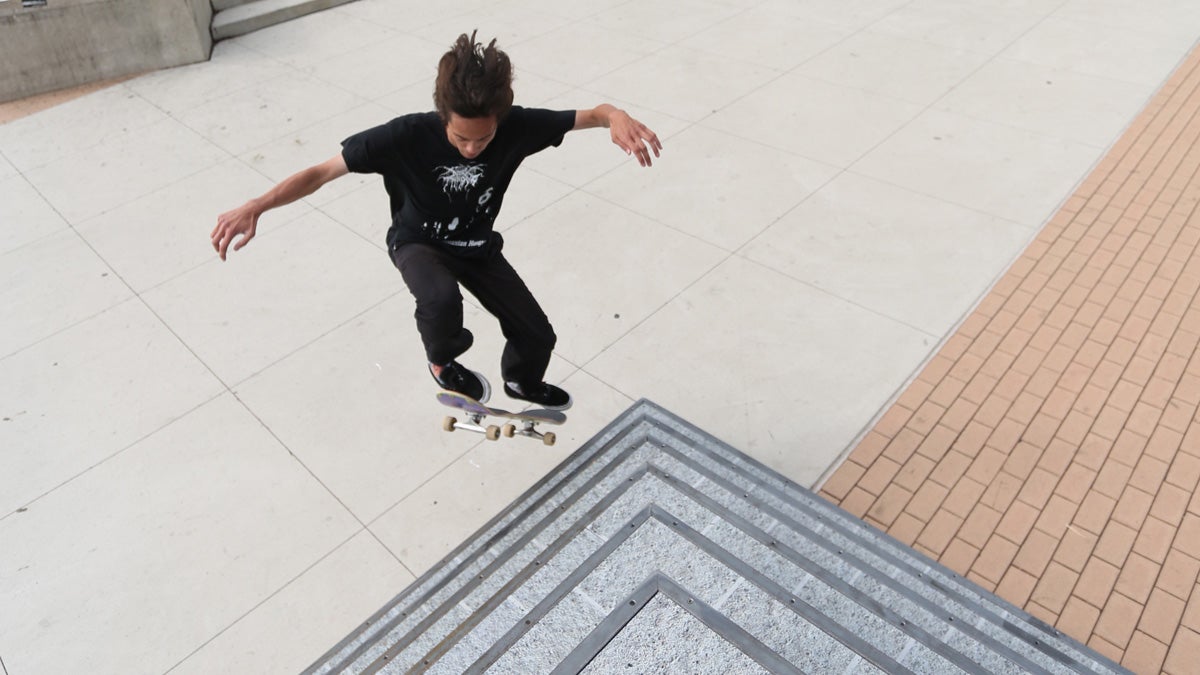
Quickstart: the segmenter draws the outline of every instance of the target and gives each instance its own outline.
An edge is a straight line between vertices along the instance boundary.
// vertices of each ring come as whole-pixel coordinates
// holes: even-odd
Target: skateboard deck
[[[535,428],[540,423],[559,425],[566,421],[566,415],[559,411],[540,409],[532,409],[519,412],[513,412],[489,406],[464,395],[454,392],[442,391],[437,394],[438,403],[460,410],[466,414],[468,421],[464,423],[452,416],[445,417],[443,421],[443,430],[450,431],[461,429],[484,434],[488,440],[496,440],[502,435],[509,437],[520,435],[541,439],[545,445],[554,445],[556,438],[553,432],[542,433]],[[484,426],[483,421],[488,417],[507,419],[513,421],[502,426],[492,425]]]

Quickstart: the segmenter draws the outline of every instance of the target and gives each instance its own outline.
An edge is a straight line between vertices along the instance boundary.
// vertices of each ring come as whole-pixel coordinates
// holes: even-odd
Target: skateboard
[[[437,400],[444,405],[461,410],[465,413],[468,421],[464,423],[451,416],[444,417],[442,428],[447,432],[461,429],[484,434],[488,440],[496,440],[503,434],[506,438],[518,435],[541,439],[545,445],[552,446],[557,439],[553,432],[540,432],[535,427],[540,423],[559,425],[566,421],[566,415],[558,411],[539,409],[532,409],[519,412],[512,412],[488,406],[476,400],[455,392],[443,391],[437,394]],[[505,418],[513,421],[502,426],[483,424],[485,417]]]

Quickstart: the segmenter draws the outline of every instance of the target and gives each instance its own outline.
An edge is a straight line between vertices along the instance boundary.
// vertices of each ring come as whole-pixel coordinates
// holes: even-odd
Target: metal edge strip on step
[[[533,625],[541,620],[564,598],[571,592],[641,526],[652,519],[672,530],[748,581],[836,641],[888,673],[912,673],[908,669],[877,648],[835,622],[821,612],[789,593],[784,588],[717,545],[658,506],[650,505],[640,511],[533,608],[525,616],[525,620],[513,626],[482,655],[466,672],[480,673],[486,670],[523,637]]]
[[[653,576],[621,603],[552,671],[550,675],[572,675],[583,671],[655,597],[660,595],[689,613],[714,632],[771,673],[805,675],[802,671],[714,608],[695,598],[674,581],[660,573]]]
[[[876,555],[899,567],[916,570],[913,564],[896,555],[895,550],[904,551],[905,555],[919,559],[928,569],[916,575],[929,577],[934,584],[940,576],[946,581],[938,586],[962,605],[985,608],[979,615],[999,617],[994,622],[1034,647],[1054,657],[1067,656],[1061,663],[1083,673],[1096,672],[1084,662],[1089,660],[1116,673],[1131,673],[1127,669],[1068,635],[1050,626],[1022,609],[982,588],[936,561],[929,558],[883,531],[875,528],[778,474],[773,470],[664,409],[661,413],[692,433],[709,438],[718,451],[689,444],[691,440],[676,430],[664,427],[663,431],[685,440],[691,448],[708,456],[728,469],[730,473],[750,476],[723,454],[730,454],[779,482],[781,486],[756,483],[756,487],[767,491],[782,501],[796,504],[800,510],[815,514],[817,518],[850,539],[863,540],[862,532],[867,532],[880,540]],[[1041,639],[1023,630],[1013,630],[1018,624],[1004,618],[1003,613],[1020,620],[1019,625],[1035,630],[1047,638]],[[1047,641],[1061,643],[1062,650],[1051,648]],[[1065,654],[1065,650],[1076,655]]]
[[[420,659],[424,663],[432,663],[446,653],[477,624],[506,599],[512,590],[526,581],[593,522],[596,515],[606,510],[636,484],[636,479],[648,473],[649,467],[644,465],[615,489],[607,493],[544,549],[534,556],[533,560],[504,583],[496,592],[477,608],[470,618],[455,627],[452,635],[448,635]],[[488,573],[508,562],[512,555],[494,560],[490,565],[443,604],[444,610],[431,614],[390,647],[366,669],[364,673],[376,672],[391,661],[417,636],[422,634],[467,595],[481,584]],[[569,504],[579,503],[600,482],[621,466],[621,462],[611,462],[571,496]],[[540,523],[541,527],[532,528],[510,549],[523,551],[526,545],[546,528]],[[554,520],[569,503],[564,501],[563,507],[548,515],[542,522]],[[622,455],[631,454],[645,443],[630,446]]]
[[[421,597],[408,604],[420,604],[439,591],[455,576],[454,571],[447,571],[444,567],[473,548],[478,549],[455,567],[462,569],[479,557],[502,534],[489,532],[507,519],[512,521],[501,532],[511,529],[511,525],[527,517],[556,491],[550,484],[559,483],[555,488],[567,483],[609,449],[623,440],[645,421],[644,408],[648,402],[643,399],[632,406],[608,424],[577,450],[566,458],[432,567],[415,580],[307,668],[301,675],[313,675],[341,670],[358,658],[369,647],[370,641],[364,642],[346,655],[340,655],[359,641],[381,619],[411,599],[414,594],[421,592]],[[401,616],[375,628],[372,638],[385,634],[399,621],[407,617]],[[614,434],[612,438],[594,447],[601,439]],[[434,582],[432,587],[424,589],[429,582]],[[545,489],[544,495],[536,496]]]
[[[777,552],[798,568],[887,622],[966,671],[983,667],[966,654],[956,650],[850,583],[796,550],[786,545],[695,487],[675,478],[657,465],[651,469],[660,472],[659,478],[688,498],[696,502],[760,544]],[[849,563],[860,573],[870,577],[939,620],[946,621],[985,648],[1017,665],[1026,672],[1050,672],[976,627],[962,617],[950,614],[943,608],[855,556],[844,552],[807,527],[799,525],[790,528],[808,542]],[[672,458],[720,486],[725,482],[688,459],[672,454]],[[759,510],[786,525],[784,517],[773,509],[755,505]]]

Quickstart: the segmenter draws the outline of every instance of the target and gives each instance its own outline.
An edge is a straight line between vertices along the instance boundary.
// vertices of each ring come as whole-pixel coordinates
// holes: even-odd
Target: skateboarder
[[[485,47],[472,36],[461,35],[439,62],[434,94],[435,111],[405,115],[345,139],[338,155],[289,177],[263,195],[219,216],[210,240],[223,261],[230,247],[237,251],[255,237],[258,219],[264,212],[308,196],[325,184],[350,172],[381,174],[391,203],[392,222],[387,235],[388,252],[416,301],[415,317],[433,378],[440,387],[486,402],[491,388],[482,374],[466,369],[457,360],[472,344],[473,336],[463,325],[462,285],[499,321],[506,341],[501,363],[505,394],[550,409],[564,410],[571,406],[570,394],[543,380],[557,337],[539,304],[502,254],[503,239],[492,227],[514,172],[525,157],[561,143],[567,131],[599,127],[609,127],[612,141],[646,168],[663,148],[655,133],[623,111],[607,103],[588,110],[556,111],[513,106],[511,61],[493,40]]]

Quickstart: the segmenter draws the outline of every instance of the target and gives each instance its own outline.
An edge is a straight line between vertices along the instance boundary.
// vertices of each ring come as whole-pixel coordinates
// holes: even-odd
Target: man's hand
[[[651,151],[654,157],[659,157],[662,145],[655,133],[625,112],[609,104],[605,103],[590,109],[580,109],[576,111],[575,130],[602,127],[609,128],[613,143],[630,155],[635,156],[642,167],[652,166]]]
[[[218,218],[217,224],[211,234],[212,245],[222,260],[226,260],[227,251],[236,237],[241,237],[233,247],[234,252],[239,250],[255,237],[258,221],[261,211],[254,207],[252,201],[240,207],[222,214]]]
[[[288,204],[311,194],[328,182],[348,173],[348,168],[340,152],[330,159],[301,171],[287,178],[262,196],[252,200],[240,207],[220,215],[211,236],[211,242],[221,259],[225,260],[230,245],[236,237],[242,237],[232,246],[235,252],[254,239],[259,218],[265,211]]]
[[[640,122],[636,120],[623,111],[615,108],[609,115],[609,125],[612,141],[628,154],[634,155],[642,167],[648,167],[652,165],[650,153],[653,152],[654,157],[659,157],[662,145],[656,134]]]

